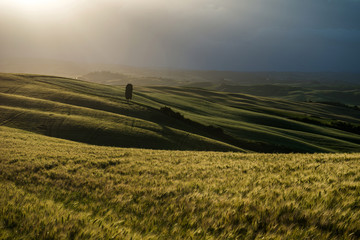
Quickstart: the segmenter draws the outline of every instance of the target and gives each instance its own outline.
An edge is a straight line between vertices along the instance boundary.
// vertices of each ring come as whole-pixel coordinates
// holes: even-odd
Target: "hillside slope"
[[[305,76],[303,81],[291,82],[292,81],[281,83],[276,82],[274,83],[270,82],[250,83],[245,84],[228,81],[206,82],[194,82],[183,85],[185,87],[208,89],[209,90],[226,92],[231,93],[238,93],[258,96],[275,98],[292,101],[310,102],[336,103],[345,105],[360,106],[360,86],[359,81],[325,81],[327,80],[319,81],[307,81]]]
[[[0,124],[47,135],[81,142],[100,145],[159,149],[241,151],[243,149],[207,137],[205,133],[192,128],[163,114],[158,110],[135,103],[127,104],[119,90],[108,86],[88,83],[71,79],[43,76],[1,74],[0,79],[0,107],[1,113]]]
[[[0,74],[0,124],[47,135],[87,143],[100,145],[160,149],[199,150],[239,151],[248,150],[262,152],[347,152],[360,151],[360,135],[334,127],[332,121],[340,121],[349,124],[356,129],[360,122],[360,111],[344,107],[315,103],[301,103],[242,94],[231,94],[190,88],[172,87],[135,87],[134,101],[128,105],[124,99],[124,86],[109,86],[71,79],[38,75]],[[158,110],[164,106],[168,106],[175,111],[179,112],[192,121],[185,121],[173,118]],[[220,127],[225,133],[218,134],[207,130],[209,125]],[[205,127],[190,123],[195,122]]]
[[[359,132],[360,120],[360,111],[348,107],[309,102],[297,102],[240,94],[234,94],[210,91],[202,89],[171,87],[149,87],[147,88],[139,88],[137,93],[139,101],[158,107],[166,105],[171,107],[188,117],[197,121],[221,127],[229,134],[240,140],[244,139],[259,142],[272,143],[286,148],[296,152],[331,152],[341,151],[345,152],[360,151],[360,137]],[[345,130],[335,126],[339,123],[348,124],[358,131],[356,135],[351,129]]]

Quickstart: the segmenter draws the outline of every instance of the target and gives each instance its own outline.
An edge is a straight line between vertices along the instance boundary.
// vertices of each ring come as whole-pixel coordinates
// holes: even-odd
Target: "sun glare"
[[[25,10],[31,11],[44,10],[55,7],[56,3],[57,3],[61,0],[12,0],[11,3],[17,7],[22,9]]]

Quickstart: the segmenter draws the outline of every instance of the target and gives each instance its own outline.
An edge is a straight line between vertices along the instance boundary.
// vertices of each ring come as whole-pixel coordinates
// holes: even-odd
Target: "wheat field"
[[[0,239],[7,239],[356,239],[360,237],[360,154],[267,154],[150,150],[94,146],[40,135],[3,126],[0,130],[0,174],[2,194],[0,196]]]

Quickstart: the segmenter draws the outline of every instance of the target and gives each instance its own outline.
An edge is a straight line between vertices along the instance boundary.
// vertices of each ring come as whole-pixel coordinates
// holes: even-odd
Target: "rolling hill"
[[[184,86],[188,87],[197,88],[234,93],[241,93],[259,96],[283,99],[285,100],[305,102],[306,101],[329,103],[336,103],[355,106],[360,106],[360,85],[355,83],[347,83],[341,82],[337,83],[325,82],[320,83],[306,82],[300,83],[289,83],[267,84],[243,85],[239,84],[237,85],[225,82],[205,82],[191,83]]]
[[[297,102],[250,95],[181,87],[135,87],[134,101],[129,104],[124,100],[124,86],[110,86],[61,77],[21,74],[0,74],[0,188],[0,239],[284,239],[359,239],[360,153],[266,154],[253,152],[359,152],[359,109],[345,106],[310,102]]]
[[[188,127],[167,117],[159,111],[139,104],[128,104],[122,99],[120,90],[97,84],[90,84],[85,82],[62,78],[25,75],[1,75],[1,124],[47,135],[87,143],[100,145],[162,149],[173,149],[222,150],[242,151],[241,149],[182,129]]]
[[[184,150],[246,151],[267,152],[349,152],[360,151],[360,135],[351,131],[360,125],[360,111],[354,108],[311,102],[296,102],[236,93],[229,93],[200,89],[181,87],[167,87],[163,86],[141,87],[135,86],[133,103],[127,104],[124,98],[124,87],[104,85],[66,78],[40,75],[16,74],[0,74],[0,91],[1,125],[25,130],[50,136],[91,144],[110,146],[161,149]],[[172,112],[179,113],[186,118],[176,118],[159,110],[165,106],[170,107]],[[348,128],[340,127],[345,124]]]

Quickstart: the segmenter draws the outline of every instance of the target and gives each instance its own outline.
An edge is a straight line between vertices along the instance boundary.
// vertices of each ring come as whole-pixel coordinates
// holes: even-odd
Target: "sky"
[[[56,59],[88,63],[121,64],[135,66],[176,69],[225,70],[244,71],[341,71],[360,72],[360,0],[354,0],[0,0],[0,60],[15,58]]]

